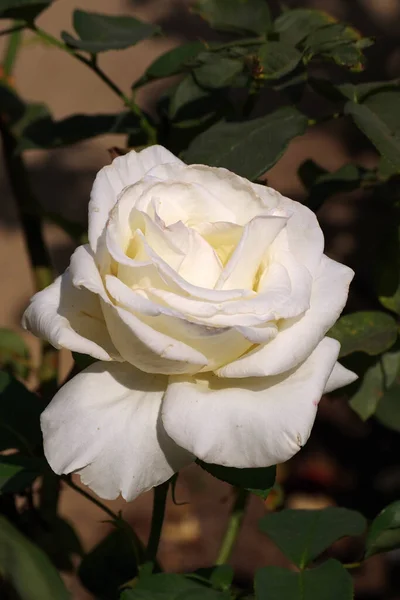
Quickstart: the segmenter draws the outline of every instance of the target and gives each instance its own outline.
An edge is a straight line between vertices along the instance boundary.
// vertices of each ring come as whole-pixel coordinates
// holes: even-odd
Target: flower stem
[[[168,481],[154,488],[153,507],[151,528],[146,553],[148,561],[154,561],[156,560],[165,514],[166,503],[169,487],[169,481]]]
[[[10,36],[8,42],[5,53],[2,66],[4,75],[6,79],[11,76],[14,65],[20,46],[22,39],[22,29],[20,26],[16,26],[9,29]]]
[[[237,488],[235,501],[231,512],[226,532],[222,541],[217,559],[215,563],[217,565],[226,564],[230,557],[237,537],[244,517],[246,506],[249,495],[248,491],[242,488]]]
[[[84,56],[60,40],[33,24],[31,28],[34,33],[45,42],[66,52],[90,68],[107,86],[111,90],[121,99],[124,105],[138,117],[141,128],[147,135],[148,146],[157,143],[157,133],[156,129],[150,122],[144,112],[140,109],[139,105],[127,96],[109,77],[98,65],[95,54],[90,59]]]

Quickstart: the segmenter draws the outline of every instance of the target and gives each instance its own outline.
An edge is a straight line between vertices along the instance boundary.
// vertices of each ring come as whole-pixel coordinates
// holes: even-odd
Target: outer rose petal
[[[89,207],[89,240],[91,248],[96,252],[99,238],[102,234],[111,210],[115,204],[122,189],[137,182],[150,170],[157,165],[168,163],[184,164],[180,160],[162,146],[155,145],[147,148],[138,153],[132,151],[125,155],[117,158],[109,165],[100,170],[93,185]]]
[[[352,383],[358,379],[358,375],[344,367],[338,361],[334,367],[332,372],[328,380],[325,388],[323,393],[328,393],[340,388],[348,385]]]
[[[88,485],[100,496],[107,499],[115,499],[120,493],[128,501],[151,488],[168,480],[174,473],[194,459],[191,455],[176,445],[166,434],[159,416],[160,406],[166,384],[166,378],[149,376],[128,365],[119,363],[106,364],[100,362],[92,365],[61,388],[42,415],[41,419],[46,459],[57,474],[78,472],[83,482]]]
[[[105,324],[100,305],[99,297],[86,289],[77,289],[72,285],[71,273],[68,269],[64,274],[56,279],[52,284],[42,291],[34,295],[22,318],[22,325],[38,337],[46,339],[56,348],[66,348],[70,350],[90,355],[101,360],[120,360],[119,354],[112,342]]]
[[[285,461],[292,457],[308,440],[315,417],[319,401],[337,358],[340,346],[336,340],[325,338],[302,365],[296,369],[278,376],[265,378],[251,378],[244,380],[224,380],[211,375],[189,379],[181,377],[171,378],[162,406],[162,418],[166,431],[179,445],[206,462],[239,468],[264,467]]]
[[[349,285],[355,273],[349,268],[323,255],[319,272],[313,286],[309,310],[302,316],[284,321],[277,335],[272,341],[218,370],[217,374],[221,377],[261,377],[279,374],[293,368],[306,359],[338,318],[347,300]]]

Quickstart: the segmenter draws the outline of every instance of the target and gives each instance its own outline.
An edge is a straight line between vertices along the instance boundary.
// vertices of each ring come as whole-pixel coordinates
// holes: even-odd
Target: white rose
[[[158,145],[118,158],[100,171],[94,183],[89,208],[89,244],[76,248],[68,270],[45,290],[35,295],[24,315],[24,326],[57,347],[92,355],[98,361],[62,387],[42,415],[45,455],[56,473],[80,472],[83,481],[104,498],[115,498],[120,493],[128,500],[170,478],[174,472],[198,457],[207,462],[234,467],[265,467],[288,460],[308,440],[321,394],[352,382],[356,376],[337,363],[339,343],[325,336],[344,308],[353,271],[323,255],[324,236],[312,211],[265,186],[252,183],[224,169],[197,165],[188,166]]]

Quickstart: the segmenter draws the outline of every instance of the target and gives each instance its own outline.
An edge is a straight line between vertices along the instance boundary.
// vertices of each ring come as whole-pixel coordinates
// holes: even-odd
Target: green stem
[[[227,563],[230,557],[244,517],[247,501],[249,496],[249,492],[242,488],[237,488],[236,497],[230,516],[227,529],[221,544],[218,556],[215,565],[221,565]]]
[[[22,34],[21,27],[17,28],[15,27],[8,30],[11,34],[7,46],[3,62],[3,68],[5,78],[11,76],[14,65],[20,46],[22,39]]]
[[[17,24],[3,30],[0,30],[0,37],[2,36],[11,34],[15,32],[21,31],[26,28],[26,24],[24,23],[20,24]]]
[[[166,503],[169,487],[169,481],[168,481],[154,488],[153,507],[151,527],[146,553],[148,561],[154,561],[156,560],[165,514]]]
[[[144,550],[141,542],[132,528],[122,517],[100,501],[100,500],[96,498],[74,483],[70,476],[64,475],[60,477],[69,487],[94,504],[109,516],[116,527],[121,527],[128,534],[132,541],[132,546],[137,564],[139,567],[144,561]]]
[[[344,564],[342,566],[347,569],[351,570],[352,569],[360,568],[362,565],[362,560],[361,562],[357,562]]]
[[[37,36],[47,43],[52,45],[66,52],[90,68],[107,86],[115,94],[121,99],[124,105],[138,117],[142,129],[146,132],[149,145],[157,143],[157,132],[144,113],[137,104],[124,93],[108,76],[98,65],[94,55],[90,59],[84,56],[60,40],[33,24],[31,27]]]

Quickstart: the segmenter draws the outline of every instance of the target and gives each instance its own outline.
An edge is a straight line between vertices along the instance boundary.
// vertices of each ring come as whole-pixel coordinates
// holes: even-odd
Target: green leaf
[[[237,469],[239,468],[226,467],[214,464],[209,464],[197,459],[197,462],[202,468],[213,476],[234,486],[244,488],[266,499],[275,483],[276,471],[276,467]]]
[[[365,98],[361,104],[353,101],[347,102],[345,106],[345,114],[350,115],[359,129],[365,134],[383,157],[392,164],[399,173],[400,171],[400,114],[398,110],[400,99],[400,90],[385,90],[370,95]]]
[[[371,417],[377,409],[379,403],[383,397],[387,386],[391,386],[394,381],[400,365],[400,352],[389,352],[380,356],[378,360],[367,368],[366,372],[361,375],[359,382],[359,386],[356,392],[352,397],[350,401],[350,406],[360,417],[364,421]]]
[[[0,573],[6,581],[10,581],[22,600],[66,600],[70,597],[57,571],[43,552],[26,538],[0,514]]]
[[[12,448],[30,451],[41,443],[42,439],[40,425],[40,414],[44,408],[43,404],[35,394],[26,389],[24,385],[15,379],[8,373],[4,372],[0,372],[0,450]]]
[[[231,122],[221,121],[197,137],[190,145],[185,155],[186,162],[226,168],[238,174],[251,180],[255,180],[273,166],[283,154],[290,141],[295,137],[304,133],[307,126],[307,118],[293,107],[284,107],[263,117],[245,122]]]
[[[267,2],[264,0],[197,0],[193,9],[216,30],[235,32],[242,33],[264,34],[270,29],[270,15]]]
[[[375,413],[375,417],[384,425],[388,428],[398,432],[400,432],[400,364],[394,380],[394,381],[390,383],[384,378],[384,392],[378,403]]]
[[[79,568],[79,576],[86,588],[98,598],[102,600],[113,600],[119,598],[119,594],[120,588],[123,584],[137,576],[138,570],[137,571],[136,559],[132,544],[132,541],[128,533],[122,529],[115,529],[104,539],[89,553],[83,559]]]
[[[336,541],[346,536],[353,536],[362,534],[366,526],[366,521],[360,513],[343,508],[331,507],[321,510],[285,510],[267,515],[260,520],[260,530],[269,536],[288,559],[301,569],[305,567]]]
[[[43,471],[48,464],[43,459],[35,457],[27,457],[18,453],[10,455],[0,455],[0,494],[20,492],[30,486],[33,482]]]
[[[160,31],[158,27],[148,23],[142,22],[133,17],[127,16],[113,16],[79,10],[74,10],[73,21],[74,28],[80,39],[73,38],[69,33],[62,32],[62,38],[68,45],[93,54],[111,50],[118,50],[125,49],[139,42],[156,34]]]
[[[124,112],[119,114],[73,115],[59,121],[54,121],[50,115],[43,116],[30,123],[20,131],[19,151],[30,149],[45,148],[56,148],[66,146],[106,134],[114,134],[137,135],[138,146],[144,138],[141,131],[138,117],[131,112]]]
[[[305,204],[312,210],[317,211],[327,199],[339,193],[348,192],[358,188],[365,175],[366,171],[360,167],[353,164],[348,164],[333,172],[329,172],[323,169],[312,160],[307,160],[299,167],[299,176],[306,188],[310,189],[309,196]]]
[[[279,79],[294,70],[302,59],[302,54],[292,45],[287,44],[283,42],[270,41],[261,45],[257,53],[262,69],[262,73],[261,74],[263,79]]]
[[[203,103],[205,99],[209,96],[209,93],[198,85],[191,74],[188,74],[178,85],[172,95],[169,107],[169,115],[170,119],[175,119],[183,108],[187,105],[191,105],[192,103],[199,102]]]
[[[12,124],[20,119],[23,115],[26,109],[25,104],[10,87],[3,82],[0,81],[0,113],[5,120],[8,124]]]
[[[147,69],[143,76],[138,81],[134,83],[133,88],[139,87],[145,83],[155,79],[167,77],[178,74],[185,70],[186,63],[192,59],[196,58],[198,54],[206,49],[205,43],[199,42],[190,42],[173,49],[163,54],[154,61]]]
[[[231,597],[229,592],[221,592],[205,586],[189,577],[183,575],[163,573],[145,577],[139,580],[133,589],[125,590],[121,596],[121,600],[183,600],[186,598],[192,600],[230,600]]]
[[[341,317],[328,333],[329,336],[338,340],[341,344],[340,357],[346,356],[355,352],[364,352],[370,355],[377,355],[389,349],[395,343],[397,336],[397,325],[395,320],[389,315],[383,312],[375,311],[361,311]]]
[[[33,21],[40,13],[50,6],[53,0],[0,0],[0,18],[21,20],[29,22]]]
[[[205,52],[198,55],[197,59],[200,65],[193,70],[193,77],[200,86],[210,89],[217,89],[231,86],[235,81],[239,74],[243,71],[244,67],[243,61],[211,52]]]
[[[385,235],[378,249],[378,254],[375,263],[375,273],[376,289],[379,300],[384,307],[400,315],[400,228],[398,224],[398,216],[394,210],[388,217],[390,220],[386,227]]]
[[[380,514],[373,521],[369,529],[366,541],[366,558],[376,554],[400,548],[400,501],[396,501],[391,504],[382,510]]]
[[[396,79],[391,81],[369,82],[355,85],[351,83],[341,84],[335,88],[345,97],[357,103],[361,103],[371,94],[387,90],[398,91],[400,80]]]
[[[231,587],[234,577],[234,570],[230,565],[225,564],[216,566],[197,569],[194,573],[187,574],[187,577],[192,578],[196,581],[200,578],[206,583],[211,584],[212,588],[218,590],[223,591],[227,590]]]
[[[281,40],[293,45],[297,45],[301,42],[314,31],[326,25],[334,23],[335,19],[328,14],[322,11],[310,9],[285,10],[274,22],[274,29],[279,35]]]
[[[353,592],[352,578],[338,561],[331,559],[316,568],[296,573],[283,568],[271,566],[260,569],[256,572],[255,583],[256,600],[353,600]]]
[[[15,375],[25,379],[28,377],[30,370],[30,352],[23,338],[13,331],[5,328],[0,328],[0,368],[4,369],[6,367]]]

